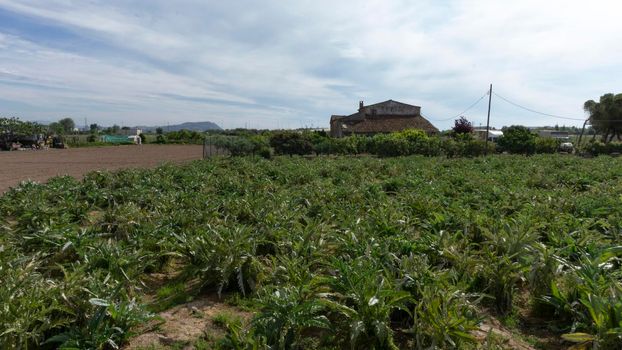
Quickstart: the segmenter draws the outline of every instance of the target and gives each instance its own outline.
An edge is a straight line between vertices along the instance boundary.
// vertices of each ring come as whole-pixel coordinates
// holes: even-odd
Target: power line
[[[533,109],[524,106],[517,103],[513,102],[506,98],[494,92],[493,93],[494,95],[499,98],[508,103],[517,107],[528,111],[534,113],[554,118],[569,120],[583,121],[587,120],[584,118],[577,118],[561,116],[537,111]]]
[[[592,121],[590,117],[586,118],[576,118],[556,115],[537,111],[514,102],[513,102],[506,98],[494,92],[493,94],[506,102],[515,106],[533,113],[560,119],[572,120],[581,121],[587,121],[589,125],[592,125],[593,119]],[[602,122],[622,122],[622,120],[618,119],[596,119],[593,121]]]
[[[593,121],[590,118],[580,118],[570,117],[541,112],[512,101],[507,98],[500,95],[493,91],[492,94],[509,104],[527,111],[537,114],[545,116],[559,119],[579,121],[586,121],[591,126]],[[489,91],[485,91],[487,92],[483,95],[472,104],[463,111],[456,115],[449,118],[441,119],[436,119],[430,118],[422,113],[420,115],[429,120],[438,122],[452,120],[464,115],[468,111],[470,110],[482,101],[485,97],[489,95]],[[598,119],[594,121],[603,122],[609,122],[622,123],[622,120],[616,119],[610,120]]]
[[[452,117],[444,119],[431,119],[424,116],[427,119],[435,121],[446,121],[458,118],[459,117],[464,115],[464,113],[465,113],[474,107],[485,98],[488,94],[488,92],[487,92],[483,95],[472,104],[463,111]]]

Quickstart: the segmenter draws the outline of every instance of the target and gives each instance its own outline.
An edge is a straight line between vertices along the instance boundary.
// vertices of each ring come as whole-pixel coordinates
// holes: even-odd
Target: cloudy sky
[[[497,95],[536,111],[573,118],[585,118],[581,106],[586,99],[596,99],[605,92],[622,92],[622,1],[527,0],[507,1],[374,0],[370,1],[277,0],[196,0],[91,1],[47,0],[0,0],[0,115],[33,120],[55,120],[68,115],[80,122],[128,125],[164,125],[187,121],[213,121],[227,128],[240,127],[266,128],[327,127],[330,115],[355,113],[359,99],[371,104],[389,99],[422,106],[422,113],[441,129],[450,127],[453,118],[483,96],[491,82]],[[513,124],[534,125],[581,125],[581,121],[548,117],[520,109],[493,95],[491,125],[500,126]],[[478,125],[486,121],[487,96],[463,115]]]

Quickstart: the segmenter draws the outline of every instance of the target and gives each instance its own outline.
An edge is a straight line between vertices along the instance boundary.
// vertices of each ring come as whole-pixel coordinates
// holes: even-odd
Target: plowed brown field
[[[24,180],[30,180],[44,182],[53,176],[68,175],[78,178],[91,171],[98,170],[114,170],[124,168],[139,168],[154,167],[166,162],[179,163],[202,158],[202,146],[198,145],[130,145],[126,146],[118,146],[68,149],[61,150],[55,149],[48,150],[0,152],[0,194]]]

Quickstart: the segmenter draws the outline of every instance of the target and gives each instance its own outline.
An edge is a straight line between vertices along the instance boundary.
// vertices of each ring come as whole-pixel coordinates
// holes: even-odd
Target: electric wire
[[[432,119],[427,117],[422,114],[425,118],[430,120],[437,121],[448,121],[459,117],[465,115],[463,114],[470,110],[482,101],[488,94],[488,92],[487,92],[483,95],[477,100],[463,111],[454,116],[448,118],[442,119]]]
[[[514,102],[500,95],[495,92],[493,92],[494,95],[504,101],[519,108],[523,109],[530,112],[554,118],[569,120],[584,121],[587,119],[585,118],[577,118],[561,116],[542,112],[529,108]]]
[[[587,118],[580,118],[557,115],[543,112],[530,108],[515,102],[493,91],[492,94],[509,104],[524,110],[537,114],[553,118],[566,120],[581,121],[586,122],[591,125],[592,123],[589,117]],[[436,119],[428,117],[422,113],[421,114],[423,117],[429,120],[438,122],[443,121],[448,121],[463,116],[466,112],[470,110],[480,103],[485,97],[489,95],[489,91],[485,91],[487,92],[483,95],[472,104],[463,111],[449,118],[441,119]],[[598,122],[618,122],[622,123],[622,120],[609,120],[599,119]]]

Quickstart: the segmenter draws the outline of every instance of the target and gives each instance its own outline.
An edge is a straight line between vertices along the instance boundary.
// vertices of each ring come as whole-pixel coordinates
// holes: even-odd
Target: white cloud
[[[111,123],[122,117],[127,123],[220,119],[229,127],[241,126],[251,120],[256,127],[298,126],[302,124],[327,125],[330,114],[353,112],[359,99],[371,102],[392,98],[421,105],[425,114],[436,119],[451,117],[480,97],[491,81],[498,93],[538,110],[564,115],[582,116],[581,103],[622,86],[622,46],[618,44],[622,23],[616,18],[622,7],[617,1],[532,1],[507,2],[495,1],[346,1],[240,1],[232,3],[193,1],[151,1],[140,6],[121,1],[68,1],[0,0],[0,8],[23,20],[61,28],[76,37],[75,45],[58,45],[54,37],[30,33],[0,33],[0,82],[4,82],[2,99],[39,106],[31,117],[43,110],[53,114],[77,113]],[[495,124],[563,124],[565,120],[545,119],[495,100],[492,113]],[[484,103],[467,116],[479,122],[485,114]],[[81,37],[101,45],[96,52],[81,46]],[[439,123],[439,127],[448,127],[451,121]],[[11,112],[29,114],[18,109]]]

